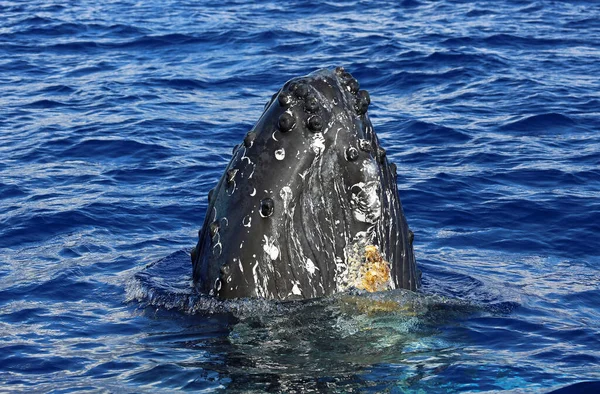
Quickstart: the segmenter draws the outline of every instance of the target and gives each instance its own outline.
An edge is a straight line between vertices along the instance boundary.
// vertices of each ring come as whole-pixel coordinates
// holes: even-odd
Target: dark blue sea
[[[442,393],[463,392],[544,393],[565,387],[572,392],[600,392],[600,5],[596,0],[562,1],[503,0],[499,1],[418,0],[325,2],[165,1],[0,1],[0,392],[298,392]],[[421,291],[338,297],[286,304],[256,300],[221,303],[192,293],[189,254],[204,219],[208,193],[223,173],[233,148],[260,117],[265,103],[288,80],[323,67],[345,66],[371,94],[370,117],[388,156],[398,166],[398,188],[408,222],[415,233],[415,254],[423,275]]]

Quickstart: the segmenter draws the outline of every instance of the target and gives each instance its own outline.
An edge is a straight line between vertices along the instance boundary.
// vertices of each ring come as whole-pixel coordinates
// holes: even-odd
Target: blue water
[[[257,5],[238,1],[33,1],[0,1],[0,391],[66,392],[71,391],[147,392],[185,390],[252,392],[543,392],[584,381],[600,381],[600,6],[597,1],[425,1],[265,2]],[[398,165],[398,186],[408,221],[415,234],[415,253],[424,278],[420,295],[401,292],[368,296],[349,296],[288,305],[257,301],[223,305],[191,294],[188,250],[195,244],[209,194],[228,162],[232,149],[259,118],[264,104],[289,78],[336,65],[345,66],[371,94],[370,116],[389,158]]]

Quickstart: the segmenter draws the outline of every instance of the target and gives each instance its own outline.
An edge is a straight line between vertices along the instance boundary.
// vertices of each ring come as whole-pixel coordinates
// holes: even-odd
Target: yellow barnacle
[[[359,269],[359,275],[358,288],[371,292],[387,290],[389,288],[390,278],[390,267],[388,262],[383,259],[377,247],[373,245],[366,245],[364,255],[365,261]]]

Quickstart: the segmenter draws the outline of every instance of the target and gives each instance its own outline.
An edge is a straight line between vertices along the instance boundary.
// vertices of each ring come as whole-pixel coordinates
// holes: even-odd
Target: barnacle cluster
[[[366,245],[364,251],[364,261],[359,270],[358,279],[358,288],[371,292],[381,291],[389,289],[390,281],[390,266],[388,262],[384,260],[376,246],[372,245]]]
[[[352,251],[348,259],[348,287],[352,287],[370,292],[384,291],[390,289],[391,278],[390,265],[381,255],[377,246],[369,244],[360,246],[355,244]]]

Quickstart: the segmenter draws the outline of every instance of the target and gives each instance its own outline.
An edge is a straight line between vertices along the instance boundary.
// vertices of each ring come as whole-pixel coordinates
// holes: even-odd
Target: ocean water
[[[600,8],[598,1],[475,1],[439,0],[310,2],[174,1],[0,1],[0,392],[169,392],[177,390],[247,392],[548,392],[561,387],[593,393],[600,381]],[[370,117],[389,158],[398,165],[398,186],[406,217],[415,234],[416,259],[424,277],[420,293],[395,292],[284,304],[257,300],[223,304],[191,292],[189,253],[204,218],[208,194],[229,161],[232,148],[257,121],[267,100],[290,78],[341,64],[371,93]]]

